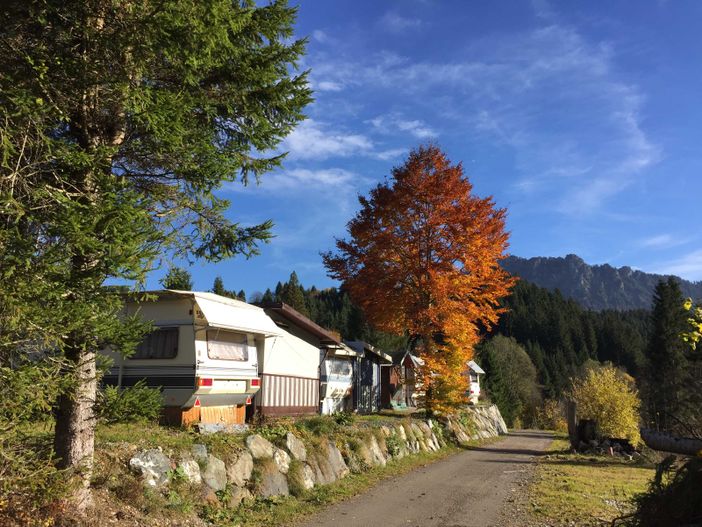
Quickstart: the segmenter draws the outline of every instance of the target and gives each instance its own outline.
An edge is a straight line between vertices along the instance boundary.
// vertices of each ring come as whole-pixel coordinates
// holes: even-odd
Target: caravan
[[[257,349],[264,346],[265,339],[281,335],[281,331],[262,309],[243,302],[204,292],[166,290],[143,294],[146,300],[129,300],[125,307],[125,315],[137,315],[153,323],[155,330],[147,335],[133,355],[125,359],[119,354],[110,350],[103,352],[113,359],[113,364],[104,378],[104,383],[125,387],[132,386],[142,378],[148,386],[161,387],[164,400],[166,421],[175,424],[215,424],[222,425],[241,424],[245,421],[246,408],[260,387]]]

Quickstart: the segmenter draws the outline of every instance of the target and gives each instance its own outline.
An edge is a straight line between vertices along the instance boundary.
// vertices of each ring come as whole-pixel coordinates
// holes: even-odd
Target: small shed
[[[418,373],[424,365],[424,361],[409,351],[405,350],[391,353],[392,364],[381,369],[381,404],[383,408],[391,408],[400,409],[417,407],[417,397],[419,393]]]
[[[469,386],[468,399],[473,404],[477,404],[481,392],[480,385],[480,376],[485,374],[485,371],[476,363],[472,360],[467,362],[467,373],[469,377]]]
[[[373,346],[363,341],[346,341],[347,345],[359,354],[354,364],[354,376],[353,407],[358,413],[365,414],[377,412],[381,409],[381,366],[392,365],[392,358]]]

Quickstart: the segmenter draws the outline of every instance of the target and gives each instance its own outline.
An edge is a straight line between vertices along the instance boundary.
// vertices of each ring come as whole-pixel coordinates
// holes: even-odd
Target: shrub
[[[351,425],[356,417],[350,412],[338,412],[333,414],[334,421],[338,424],[344,426]]]
[[[702,458],[693,458],[680,465],[676,465],[674,456],[670,456],[657,466],[656,475],[647,492],[637,497],[637,511],[624,523],[631,526],[642,527],[670,527],[682,525],[699,525],[702,520],[702,501],[699,494],[702,487]]]
[[[560,401],[553,399],[547,399],[544,402],[542,407],[537,410],[535,418],[535,423],[538,429],[551,430],[559,432],[567,432],[567,422],[564,415],[564,409],[562,404]]]
[[[320,436],[325,436],[331,434],[337,430],[338,425],[334,419],[330,416],[315,416],[298,422],[297,426],[314,434]]]
[[[641,440],[639,433],[639,412],[640,402],[633,378],[610,364],[591,367],[584,372],[583,376],[572,381],[570,396],[576,403],[578,416],[582,419],[592,419],[597,421],[600,433],[605,436],[619,438],[626,438],[634,445],[640,444]]]
[[[133,387],[120,388],[113,386],[108,386],[98,393],[97,412],[98,417],[108,423],[144,421],[156,421],[160,416],[163,404],[160,389],[148,387],[142,378]]]
[[[401,451],[402,443],[399,437],[395,433],[385,439],[386,446],[389,453],[392,457],[396,457]]]

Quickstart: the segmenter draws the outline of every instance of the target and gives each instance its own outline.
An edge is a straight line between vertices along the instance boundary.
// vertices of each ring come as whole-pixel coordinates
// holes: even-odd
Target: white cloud
[[[377,159],[382,161],[386,161],[397,158],[401,156],[407,152],[407,149],[403,148],[398,148],[394,149],[390,149],[382,151],[379,151],[373,154],[373,157]]]
[[[332,91],[334,92],[343,90],[343,86],[341,83],[332,81],[321,81],[313,85],[313,89],[319,91]]]
[[[409,133],[416,138],[423,139],[431,137],[436,137],[437,133],[422,121],[417,119],[410,120],[404,118],[399,114],[388,114],[378,116],[368,121],[376,130],[382,133],[389,134],[399,131]]]
[[[290,157],[294,159],[326,159],[332,157],[345,157],[353,155],[370,153],[374,147],[372,141],[364,135],[358,134],[344,133],[329,129],[326,125],[312,119],[308,119],[300,124],[284,141],[284,148],[290,152]]]
[[[690,240],[687,238],[682,238],[674,236],[668,233],[663,233],[665,234],[656,235],[640,240],[639,245],[640,247],[654,249],[666,249],[687,244]]]
[[[391,11],[384,14],[380,21],[381,26],[386,30],[397,33],[412,29],[416,29],[422,26],[422,23],[421,19],[405,17],[393,11]]]
[[[327,35],[327,33],[322,30],[317,29],[319,30],[314,30],[312,33],[312,38],[317,41],[321,43],[326,43],[331,42],[332,38]]]
[[[702,250],[697,250],[676,259],[670,260],[659,265],[654,271],[661,274],[671,274],[679,276],[689,280],[698,280],[702,279]]]
[[[260,188],[265,191],[298,190],[310,191],[311,189],[320,190],[330,190],[351,187],[353,183],[361,179],[357,174],[340,168],[319,169],[315,170],[299,168],[296,168],[268,175],[261,181]]]

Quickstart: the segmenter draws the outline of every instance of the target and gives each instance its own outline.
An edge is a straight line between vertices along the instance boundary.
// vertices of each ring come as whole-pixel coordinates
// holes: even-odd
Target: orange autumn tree
[[[505,230],[506,209],[496,209],[492,198],[479,198],[472,195],[472,185],[464,175],[461,164],[453,165],[438,147],[429,144],[412,151],[404,165],[393,169],[391,179],[372,189],[368,197],[359,197],[361,209],[347,225],[349,239],[336,239],[336,252],[324,253],[323,258],[330,277],[340,280],[354,302],[361,307],[370,323],[378,329],[396,334],[409,334],[425,364],[424,378],[428,410],[445,411],[465,401],[468,381],[464,373],[479,337],[479,327],[488,328],[497,322],[500,313],[499,300],[508,294],[514,280],[498,265],[507,248],[508,234]]]

